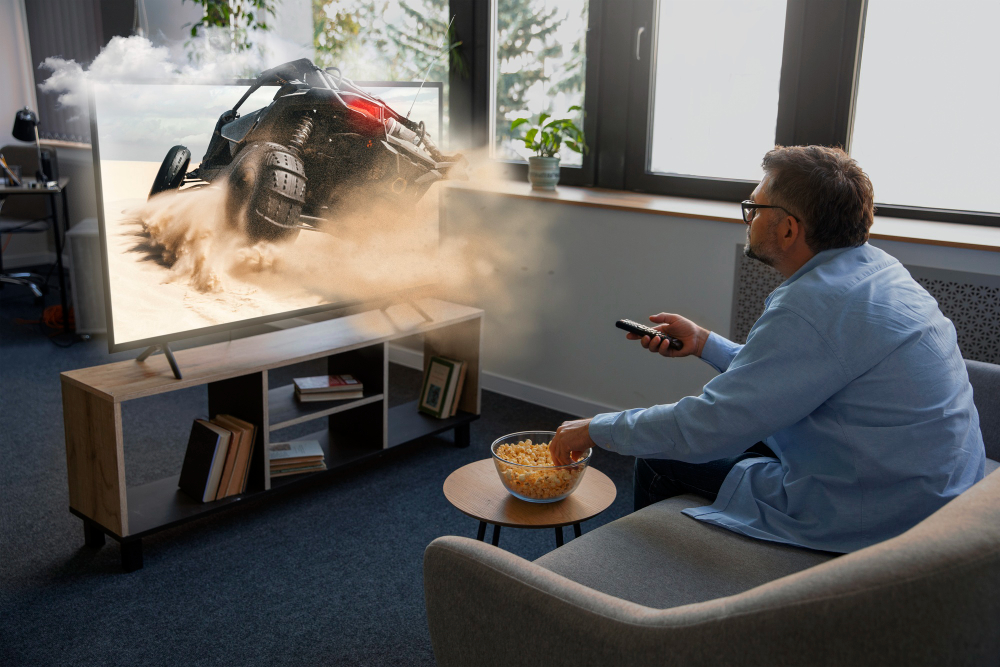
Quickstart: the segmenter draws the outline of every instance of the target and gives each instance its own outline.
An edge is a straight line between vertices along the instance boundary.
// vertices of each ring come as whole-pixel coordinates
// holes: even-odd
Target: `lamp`
[[[24,108],[16,113],[12,134],[15,139],[26,142],[35,142],[38,156],[38,168],[36,177],[41,184],[44,184],[48,179],[43,168],[42,157],[38,132],[38,119],[36,114],[27,108]]]

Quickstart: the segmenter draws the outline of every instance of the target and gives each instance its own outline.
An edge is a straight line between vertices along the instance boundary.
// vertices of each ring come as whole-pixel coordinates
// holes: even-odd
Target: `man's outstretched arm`
[[[615,452],[647,458],[670,458],[693,463],[705,462],[739,454],[749,446],[806,417],[849,381],[841,361],[822,335],[798,315],[782,308],[772,308],[763,315],[752,337],[734,358],[726,371],[709,382],[701,395],[687,397],[676,403],[599,415],[587,423],[587,434],[595,444]],[[563,448],[556,435],[556,449]]]

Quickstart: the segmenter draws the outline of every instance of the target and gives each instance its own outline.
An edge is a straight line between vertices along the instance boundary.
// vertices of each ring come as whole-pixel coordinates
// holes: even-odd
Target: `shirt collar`
[[[771,301],[777,292],[783,288],[788,286],[810,271],[823,264],[831,260],[835,257],[849,250],[855,249],[855,247],[841,247],[822,251],[816,254],[786,280],[773,292],[768,296],[765,302],[765,306],[769,306]]]

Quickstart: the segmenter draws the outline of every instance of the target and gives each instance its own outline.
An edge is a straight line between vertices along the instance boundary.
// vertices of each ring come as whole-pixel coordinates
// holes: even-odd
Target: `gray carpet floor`
[[[489,445],[497,436],[520,430],[551,430],[570,416],[486,391],[483,395],[482,418],[471,425],[472,447],[456,449],[449,433],[391,451],[371,463],[329,475],[318,482],[161,532],[143,540],[144,569],[123,574],[116,541],[95,550],[84,546],[82,522],[69,512],[59,372],[134,357],[136,352],[109,355],[103,337],[63,348],[39,326],[16,321],[39,319],[42,310],[21,287],[0,289],[0,521],[0,665],[429,665],[434,663],[423,602],[422,557],[425,546],[441,534],[475,537],[478,524],[452,507],[442,493],[443,480],[457,467],[489,456]],[[178,474],[192,418],[206,412],[207,398],[203,386],[124,404],[127,484],[131,486]],[[592,462],[618,485],[618,498],[606,513],[584,524],[585,532],[631,511],[631,460],[598,450]],[[555,547],[553,530],[503,530],[500,547],[527,559],[536,559]],[[414,399],[419,391],[419,372],[393,365],[390,374],[391,405]],[[280,435],[292,438],[303,434],[289,428]]]

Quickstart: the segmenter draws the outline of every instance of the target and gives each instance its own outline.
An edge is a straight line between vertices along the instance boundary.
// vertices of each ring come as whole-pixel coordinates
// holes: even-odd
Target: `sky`
[[[117,84],[101,83],[93,85],[94,103],[93,122],[101,160],[160,162],[173,145],[183,145],[191,150],[193,163],[200,161],[204,155],[216,123],[221,114],[232,107],[247,90],[247,86],[224,85],[138,84]],[[423,120],[435,142],[440,135],[438,89],[426,86],[420,93],[410,118],[416,121]],[[362,87],[383,100],[398,113],[405,115],[417,94],[417,88]],[[277,87],[263,87],[254,93],[240,108],[240,112],[250,112],[270,104]]]

